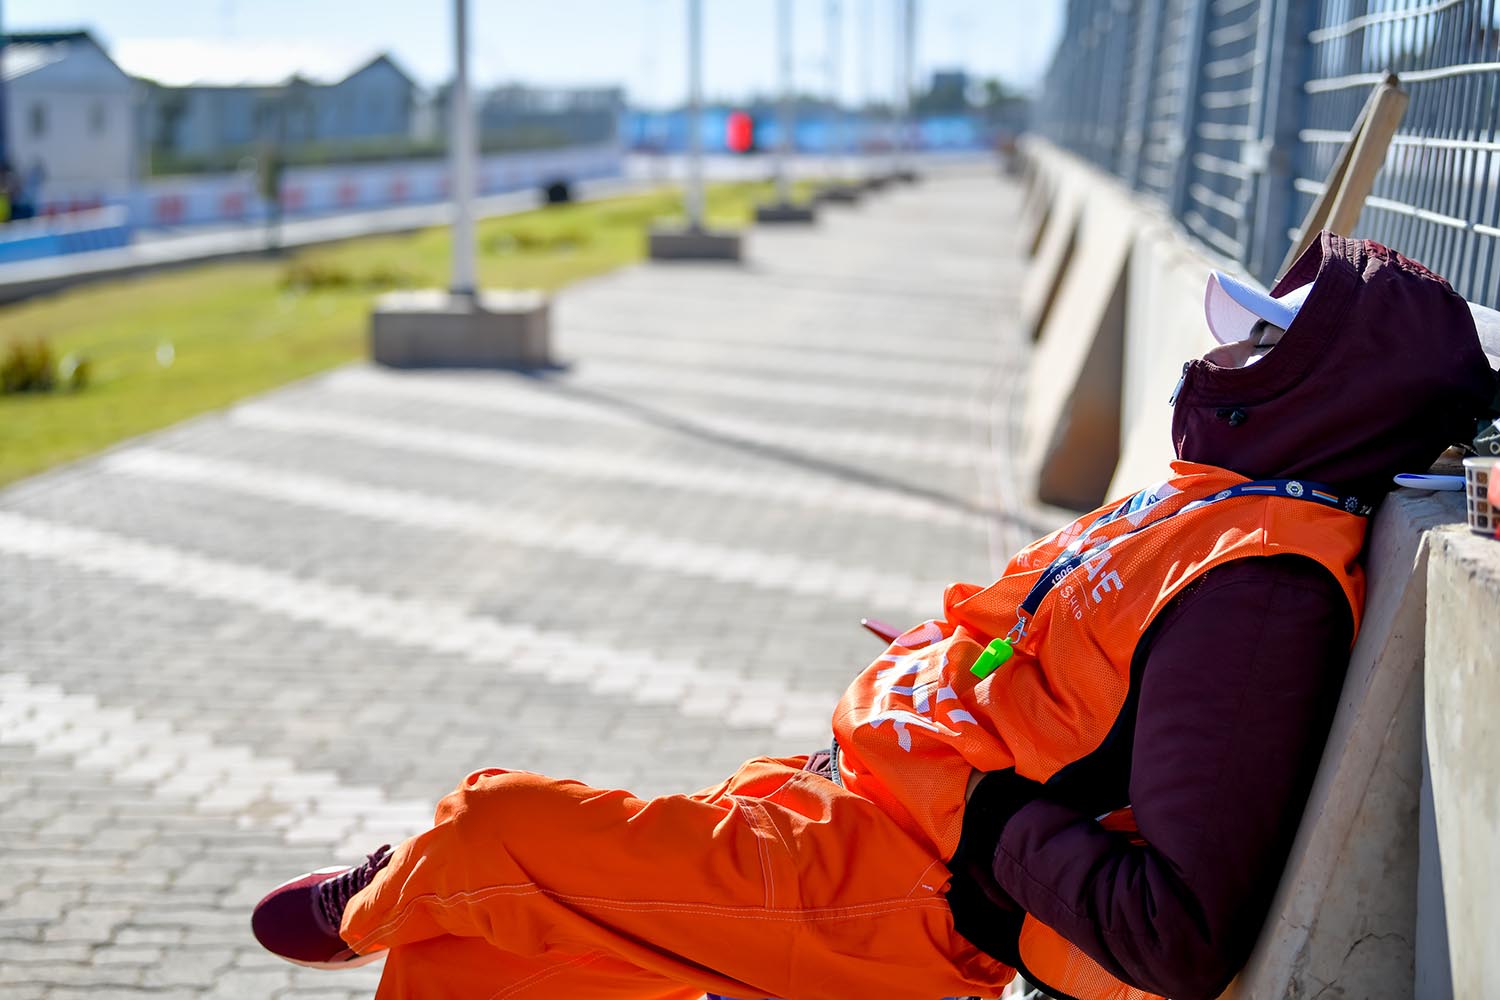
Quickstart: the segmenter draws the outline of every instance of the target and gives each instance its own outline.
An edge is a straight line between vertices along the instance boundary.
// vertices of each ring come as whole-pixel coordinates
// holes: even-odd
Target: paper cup
[[[1474,533],[1489,537],[1500,537],[1500,506],[1493,502],[1500,497],[1500,458],[1492,457],[1471,457],[1464,459],[1466,511],[1469,526]]]

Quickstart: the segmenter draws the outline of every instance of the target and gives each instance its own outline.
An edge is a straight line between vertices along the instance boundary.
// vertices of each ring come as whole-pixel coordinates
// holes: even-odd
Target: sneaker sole
[[[370,964],[385,958],[387,953],[385,949],[364,955],[357,955],[351,959],[331,962],[316,962],[302,961],[278,955],[283,961],[302,967],[325,970],[337,970],[354,968]]]

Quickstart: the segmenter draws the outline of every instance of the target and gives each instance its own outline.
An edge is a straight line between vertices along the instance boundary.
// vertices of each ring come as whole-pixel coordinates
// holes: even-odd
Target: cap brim
[[[1205,295],[1205,314],[1210,330],[1218,342],[1228,344],[1246,340],[1257,321],[1263,319],[1283,329],[1287,328],[1296,314],[1295,307],[1220,271],[1212,271],[1208,280]]]
[[[1478,338],[1491,367],[1500,370],[1500,312],[1490,308],[1470,302],[1469,307],[1474,319]]]

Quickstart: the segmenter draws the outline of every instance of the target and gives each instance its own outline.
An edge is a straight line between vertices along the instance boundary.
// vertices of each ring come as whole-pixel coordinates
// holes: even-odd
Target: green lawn
[[[89,359],[89,384],[79,392],[0,394],[0,485],[261,391],[364,356],[368,317],[373,297],[388,286],[446,286],[451,252],[450,232],[444,226],[411,234],[365,238],[273,258],[203,265],[81,287],[64,293],[0,308],[0,358],[15,340],[44,338],[57,358],[73,355]],[[484,288],[553,288],[642,259],[649,223],[681,214],[680,196],[664,192],[538,210],[482,222],[478,227],[478,272]],[[708,193],[708,216],[717,226],[747,223],[755,203],[770,196],[767,184],[715,185]]]

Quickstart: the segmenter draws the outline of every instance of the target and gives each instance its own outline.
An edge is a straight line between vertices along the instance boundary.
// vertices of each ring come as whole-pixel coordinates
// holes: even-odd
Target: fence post
[[[1296,223],[1295,183],[1299,132],[1306,120],[1307,100],[1304,85],[1311,75],[1312,46],[1308,38],[1317,23],[1319,5],[1288,0],[1262,0],[1276,4],[1256,148],[1245,151],[1256,174],[1251,231],[1245,265],[1248,272],[1269,286],[1290,243],[1288,232]]]
[[[1118,172],[1130,189],[1138,188],[1142,154],[1146,141],[1146,132],[1151,120],[1151,106],[1154,93],[1159,54],[1161,14],[1166,0],[1138,0],[1135,16],[1136,26],[1135,50],[1132,54],[1128,85],[1129,93],[1123,108],[1130,117],[1124,126]]]
[[[1188,182],[1191,172],[1191,162],[1198,145],[1198,129],[1200,114],[1199,97],[1203,71],[1202,55],[1209,22],[1209,0],[1189,0],[1192,4],[1191,22],[1187,34],[1188,46],[1183,58],[1183,83],[1181,93],[1179,128],[1175,143],[1176,162],[1170,198],[1168,202],[1172,216],[1180,222],[1186,213]]]
[[[1101,76],[1099,91],[1101,100],[1099,120],[1096,126],[1100,148],[1097,162],[1104,171],[1118,176],[1120,154],[1124,131],[1125,88],[1122,83],[1128,75],[1131,59],[1130,42],[1131,0],[1112,0],[1106,11],[1102,12],[1104,27],[1101,40],[1106,47],[1097,61]]]

